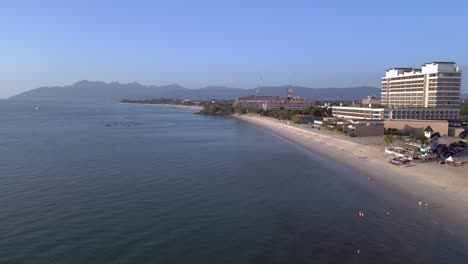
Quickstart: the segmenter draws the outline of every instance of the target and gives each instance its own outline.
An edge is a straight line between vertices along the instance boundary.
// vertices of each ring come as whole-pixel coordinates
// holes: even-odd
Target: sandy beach
[[[407,193],[415,198],[415,205],[419,201],[430,204],[437,204],[441,211],[452,214],[456,220],[467,225],[468,221],[468,179],[467,148],[458,158],[465,161],[465,165],[458,167],[446,167],[435,162],[423,163],[417,163],[413,166],[407,167],[401,167],[390,164],[387,160],[392,158],[384,152],[384,146],[374,143],[367,138],[352,138],[292,123],[288,124],[284,121],[266,117],[246,115],[235,115],[234,118],[256,125],[306,149],[339,162],[361,172],[362,177],[368,177],[371,182],[375,180],[382,182],[398,191]]]

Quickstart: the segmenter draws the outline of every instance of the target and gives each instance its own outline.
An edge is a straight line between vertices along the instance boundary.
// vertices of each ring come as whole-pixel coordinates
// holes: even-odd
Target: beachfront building
[[[354,120],[347,120],[332,118],[325,118],[322,120],[315,120],[313,124],[313,128],[321,128],[325,126],[332,127],[337,127],[342,128],[344,132],[351,136],[361,137],[376,136],[383,136],[385,131],[384,122],[380,120],[366,120],[362,119]]]
[[[383,108],[373,108],[371,103],[364,107],[332,107],[333,116],[346,119],[387,120],[447,120],[452,125],[456,126],[460,124],[460,98],[461,76],[460,70],[456,67],[454,62],[433,62],[422,65],[421,69],[405,68],[393,68],[386,71],[386,75],[382,79],[381,104]]]
[[[346,131],[348,135],[352,135],[358,137],[379,136],[383,136],[385,131],[384,125],[384,121],[368,120],[349,120],[347,123]]]
[[[332,114],[335,118],[344,119],[353,119],[374,120],[383,120],[384,118],[384,110],[386,109],[380,108],[358,107],[333,106],[332,109]]]
[[[439,144],[440,134],[439,132],[434,132],[434,130],[430,127],[432,126],[427,126],[424,130],[424,135],[430,143],[431,147],[432,150],[434,148]]]
[[[385,75],[382,79],[381,102],[384,107],[393,108],[460,108],[460,102],[461,78],[461,73],[458,67],[456,67],[454,62],[433,62],[423,64],[421,68],[417,69],[411,68],[392,68],[387,70]]]
[[[297,114],[299,115],[294,115],[292,118],[293,121],[300,123],[314,123],[314,121],[318,120],[322,120],[322,117],[313,115],[309,115]]]
[[[455,108],[384,108],[384,119],[393,120],[417,119],[420,120],[447,120],[455,123],[459,122],[460,116],[460,112],[458,108],[454,109]]]
[[[358,107],[332,107],[332,113],[335,118],[357,120],[355,119],[372,120],[446,120],[452,125],[456,126],[460,124],[460,113],[458,109],[448,108],[380,108]]]
[[[394,129],[402,132],[408,134],[415,136],[416,138],[420,138],[426,136],[425,131],[429,126],[433,133],[438,132],[441,136],[445,137],[449,136],[449,122],[446,120],[385,120],[384,125],[385,129]]]

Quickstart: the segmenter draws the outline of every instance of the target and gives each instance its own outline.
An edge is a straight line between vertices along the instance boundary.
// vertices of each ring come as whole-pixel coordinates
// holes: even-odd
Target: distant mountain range
[[[124,84],[116,82],[108,83],[97,81],[86,81],[80,81],[70,86],[58,87],[42,87],[18,94],[9,98],[13,100],[37,100],[60,101],[86,101],[109,100],[114,101],[124,99],[150,99],[165,98],[195,100],[226,99],[233,99],[237,97],[251,95],[255,94],[256,89],[249,89],[233,88],[221,86],[211,86],[198,89],[189,89],[177,84],[165,85],[164,86],[142,85],[138,83],[132,83]],[[365,86],[345,88],[312,88],[293,86],[295,96],[319,100],[359,100],[369,95],[380,95],[380,89],[375,87],[369,87]],[[286,96],[286,92],[289,86],[279,86],[275,87],[260,87],[260,95]]]

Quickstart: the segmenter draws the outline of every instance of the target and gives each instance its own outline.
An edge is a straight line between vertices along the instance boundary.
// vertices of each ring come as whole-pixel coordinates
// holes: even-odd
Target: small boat
[[[403,154],[403,148],[397,147],[386,147],[385,149],[385,153],[392,155],[399,156],[397,157],[401,157],[405,156]]]
[[[35,108],[35,110],[39,110],[40,109],[37,105]]]
[[[412,151],[409,149],[401,147],[385,147],[385,152],[386,154],[395,155],[396,157],[405,158],[409,158],[411,159],[413,155],[413,151]]]
[[[410,162],[411,161],[407,159],[395,158],[388,161],[390,162],[390,163],[394,165],[403,166],[407,166]]]
[[[395,153],[395,148],[391,147],[385,147],[385,153],[392,155],[396,154]]]

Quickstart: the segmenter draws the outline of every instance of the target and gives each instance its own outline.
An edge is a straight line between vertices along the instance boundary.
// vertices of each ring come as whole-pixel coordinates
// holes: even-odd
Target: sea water
[[[147,105],[132,105],[109,102],[89,103],[65,103],[0,101],[0,263],[297,263],[468,263],[468,244],[451,230],[466,232],[463,228],[443,225],[436,208],[419,208],[413,199],[376,182],[370,182],[356,171],[304,150],[264,130],[228,117],[212,117],[193,114],[193,110]],[[358,211],[365,212],[365,217],[358,217]]]

